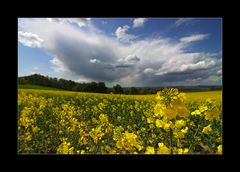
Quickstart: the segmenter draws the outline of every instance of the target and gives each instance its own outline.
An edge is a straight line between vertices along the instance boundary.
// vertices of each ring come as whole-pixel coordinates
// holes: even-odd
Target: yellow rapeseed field
[[[72,92],[65,91],[18,89],[18,153],[23,154],[222,154],[222,95],[221,91],[188,93],[184,94],[175,89],[165,89],[161,91],[156,95],[122,95]]]
[[[222,91],[206,91],[202,92],[192,92],[186,93],[187,98],[190,100],[204,100],[208,98],[215,100],[220,100],[221,102],[222,98]]]

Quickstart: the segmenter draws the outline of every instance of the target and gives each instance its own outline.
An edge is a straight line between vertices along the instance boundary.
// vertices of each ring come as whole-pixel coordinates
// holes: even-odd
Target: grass
[[[45,86],[33,85],[29,84],[26,84],[22,85],[24,84],[19,84],[18,87],[18,89],[33,89],[48,90],[62,90],[60,89],[54,88]]]

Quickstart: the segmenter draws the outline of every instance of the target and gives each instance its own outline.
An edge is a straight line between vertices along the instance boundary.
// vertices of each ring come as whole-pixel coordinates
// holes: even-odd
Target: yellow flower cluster
[[[125,153],[129,153],[134,152],[132,153],[137,153],[137,151],[141,151],[143,147],[141,141],[139,140],[137,135],[133,133],[129,133],[127,130],[123,135],[120,140],[117,140],[116,145],[117,148],[121,150],[124,150]]]
[[[157,97],[158,102],[155,107],[154,110],[154,112],[155,116],[160,117],[162,117],[169,120],[176,118],[178,114],[178,116],[186,118],[188,116],[188,112],[184,102],[186,98],[184,94],[185,93],[179,93],[177,89],[164,89],[160,92],[158,92]]]
[[[74,152],[74,147],[71,147],[71,143],[69,142],[67,142],[67,138],[63,138],[62,141],[62,142],[58,148],[56,153],[59,154],[73,154],[74,153],[73,150]]]
[[[217,152],[218,154],[222,154],[222,145],[219,145],[217,148]]]
[[[177,150],[179,151],[176,153],[181,154],[187,154],[189,150],[188,148],[184,148],[184,149],[181,148]]]
[[[192,101],[176,89],[164,89],[155,95],[119,95],[111,94],[81,93],[62,91],[32,90],[19,90],[18,97],[18,153],[24,153],[83,154],[167,154],[222,153],[222,141],[221,102],[217,102],[212,100],[200,101]]]
[[[217,102],[213,101],[209,99],[207,99],[204,104],[205,105],[200,105],[195,111],[191,112],[191,115],[195,115],[204,116],[205,120],[212,121],[216,119],[216,120],[220,120],[221,109],[217,106]]]
[[[148,146],[146,149],[145,155],[146,154],[155,154],[155,152],[154,147]]]
[[[97,144],[99,140],[102,140],[100,139],[104,136],[104,132],[102,132],[102,127],[100,126],[95,127],[97,128],[92,128],[89,134],[93,139],[95,144],[96,143]]]
[[[210,125],[209,125],[205,127],[204,127],[202,131],[203,133],[208,134],[212,131],[212,129]]]
[[[169,148],[163,143],[158,143],[158,148],[157,153],[160,154],[169,154],[170,152]]]

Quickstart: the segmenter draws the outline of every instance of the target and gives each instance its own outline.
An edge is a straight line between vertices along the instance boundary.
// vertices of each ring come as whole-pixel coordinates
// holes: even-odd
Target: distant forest
[[[126,94],[155,94],[160,90],[164,88],[165,87],[127,87],[123,88],[118,84],[114,86],[111,88],[107,88],[104,82],[96,82],[84,83],[80,83],[70,80],[61,79],[45,76],[38,74],[33,74],[33,75],[21,77],[18,77],[18,84],[23,84],[21,85],[28,84],[44,86],[61,89],[71,91],[87,92],[104,93]],[[186,91],[184,92],[193,91],[202,91],[221,90],[223,86],[177,86],[174,88],[178,88],[181,91]]]

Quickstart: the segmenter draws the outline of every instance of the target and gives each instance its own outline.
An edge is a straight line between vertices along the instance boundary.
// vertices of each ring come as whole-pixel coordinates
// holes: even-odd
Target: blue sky
[[[69,79],[79,82],[104,81],[109,87],[119,83],[123,86],[164,86],[187,85],[213,85],[222,83],[222,18],[18,18],[18,75],[23,76],[37,73],[54,77]]]

